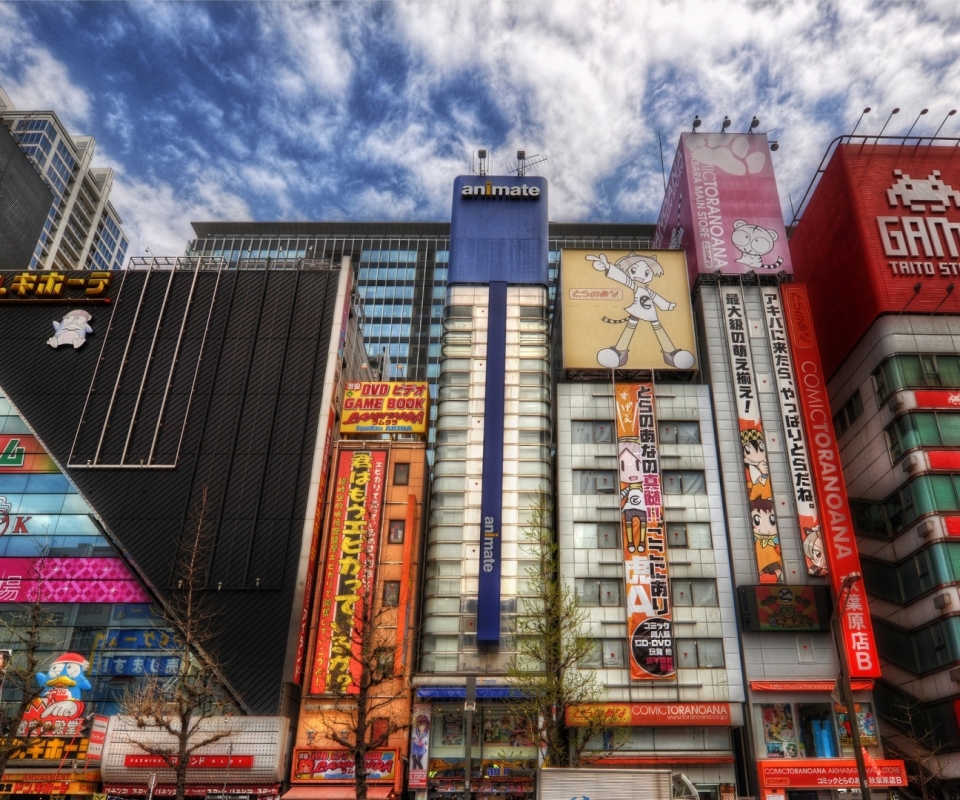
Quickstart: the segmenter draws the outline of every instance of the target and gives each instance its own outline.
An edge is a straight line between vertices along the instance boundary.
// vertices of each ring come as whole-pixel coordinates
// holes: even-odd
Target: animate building
[[[874,694],[885,747],[907,759],[912,781],[941,786],[947,797],[960,793],[960,725],[958,719],[960,647],[955,536],[960,532],[960,460],[957,456],[957,391],[960,387],[960,316],[954,289],[960,274],[960,162],[953,141],[883,144],[843,140],[833,152],[790,243],[797,275],[807,283],[813,322],[822,347],[833,425],[839,444],[882,669]]]

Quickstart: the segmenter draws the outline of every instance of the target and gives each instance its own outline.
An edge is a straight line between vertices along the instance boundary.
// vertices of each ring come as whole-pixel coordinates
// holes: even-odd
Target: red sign
[[[861,572],[858,552],[832,419],[826,385],[809,308],[805,285],[784,283],[781,287],[784,302],[785,318],[797,372],[797,383],[806,429],[810,440],[811,458],[823,528],[823,535],[830,567],[830,580],[836,598],[840,594],[842,582],[847,575]],[[842,637],[852,678],[879,678],[881,674],[875,639],[862,580],[850,587],[841,621]]]
[[[279,795],[280,785],[258,785],[252,786],[215,784],[217,785],[188,784],[185,789],[185,795],[193,797],[211,794],[222,795],[253,795],[259,797],[275,797]],[[103,791],[109,796],[146,797],[150,790],[146,784],[105,784]],[[176,785],[156,785],[152,792],[152,797],[176,797]]]
[[[858,142],[837,147],[789,243],[797,278],[808,283],[820,340],[831,344],[824,351],[824,368],[829,377],[877,318],[884,313],[958,313],[958,295],[947,290],[960,276],[960,149],[939,146],[864,145]]]
[[[830,680],[826,681],[750,681],[750,688],[754,691],[787,692],[832,692],[835,687],[835,681]],[[853,691],[867,691],[873,688],[874,682],[869,680],[862,681],[851,681],[851,687]]]
[[[960,408],[960,391],[954,390],[916,390],[914,391],[917,408],[942,409],[956,409]]]
[[[109,717],[99,715],[95,715],[91,725],[89,735],[89,742],[87,750],[87,758],[90,760],[101,760],[103,748],[105,742],[109,721]]]
[[[602,713],[604,724],[612,727],[619,726],[637,726],[660,727],[685,726],[727,726],[731,724],[730,706],[726,703],[611,703],[574,706],[567,709],[566,724],[572,727],[583,726],[598,713]]]
[[[253,755],[191,755],[188,760],[188,768],[252,769],[254,757]],[[127,754],[124,758],[124,766],[130,768],[161,768],[177,764],[179,760],[175,755],[168,759],[163,756],[146,754]]]
[[[353,755],[345,749],[313,750],[295,748],[292,769],[292,780],[329,783],[353,782],[355,768]],[[368,781],[380,783],[393,783],[397,769],[397,750],[374,750],[367,753],[365,763]]]
[[[383,494],[385,489],[386,451],[345,450],[340,453],[332,506],[332,518],[318,618],[317,636],[310,690],[314,694],[326,693],[331,685],[349,694],[356,694],[362,660],[362,641],[356,632],[374,584]]]
[[[765,788],[832,788],[859,787],[859,775],[855,759],[778,759],[758,761],[760,780]],[[872,787],[895,786],[906,786],[908,781],[903,760],[891,760],[873,759],[867,766],[868,783]]]

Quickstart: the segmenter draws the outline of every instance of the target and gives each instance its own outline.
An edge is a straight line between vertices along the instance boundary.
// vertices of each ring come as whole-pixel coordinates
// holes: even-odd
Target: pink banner
[[[137,603],[152,602],[150,597],[119,558],[52,558],[0,558],[0,602],[34,602],[39,591],[41,601],[49,603]]]
[[[754,271],[760,273],[792,270],[786,235],[768,140],[765,135],[683,133],[681,137],[658,221],[654,242],[657,248],[683,249],[686,253],[691,286],[699,273],[739,274]]]

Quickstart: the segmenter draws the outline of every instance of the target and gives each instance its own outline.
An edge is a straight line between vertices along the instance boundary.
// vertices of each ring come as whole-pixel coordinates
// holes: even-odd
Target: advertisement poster
[[[776,584],[785,582],[781,547],[771,480],[766,453],[767,449],[750,346],[743,294],[739,287],[721,286],[719,289],[739,420],[740,440],[744,471],[746,499],[749,505],[749,518],[753,535],[758,582],[762,584]]]
[[[413,710],[410,740],[410,763],[408,775],[408,789],[427,789],[428,765],[427,756],[429,752],[431,724],[431,704],[414,704]]]
[[[800,754],[792,708],[792,704],[765,704],[761,706],[764,739],[766,746],[766,753],[768,758],[797,758]]]
[[[855,703],[854,707],[859,726],[860,741],[862,746],[878,744],[876,725],[873,712],[870,704]],[[853,737],[850,718],[845,705],[835,704],[834,708],[839,731],[839,741],[841,745],[853,746]]]
[[[622,537],[626,587],[631,680],[675,677],[676,669],[673,646],[672,621],[666,552],[660,465],[655,412],[653,383],[626,383],[615,385],[616,420],[620,471],[619,475]]]
[[[350,382],[345,385],[342,417],[340,424],[340,433],[418,433],[425,434],[429,423],[429,395],[427,382]]]
[[[784,322],[782,305],[778,287],[760,287],[768,337],[774,362],[776,383],[788,460],[792,479],[805,567],[808,576],[825,576],[828,572],[819,513],[816,502],[809,457],[809,449],[800,411],[791,352]]]
[[[332,508],[332,520],[318,620],[317,646],[311,681],[311,693],[323,693],[333,689],[355,695],[361,663],[361,642],[356,627],[361,625],[368,593],[373,591],[384,489],[387,453],[383,451],[340,451]]]
[[[292,780],[307,782],[344,782],[353,781],[355,776],[354,758],[347,749],[311,750],[295,748]],[[394,781],[397,768],[397,750],[374,750],[367,753],[365,763],[367,780],[376,783],[389,783]]]
[[[561,284],[563,288],[563,368],[568,369],[694,369],[697,363],[693,322],[690,305],[690,292],[683,253],[672,251],[579,250],[563,249],[561,261]]]

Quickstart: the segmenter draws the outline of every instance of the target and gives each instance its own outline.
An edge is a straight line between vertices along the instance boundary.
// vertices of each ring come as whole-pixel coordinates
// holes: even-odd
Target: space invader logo
[[[939,170],[933,170],[926,180],[914,179],[896,168],[893,175],[898,179],[887,192],[889,204],[896,207],[900,202],[914,212],[924,212],[928,210],[942,214],[952,203],[954,208],[960,208],[960,193],[943,181]]]

